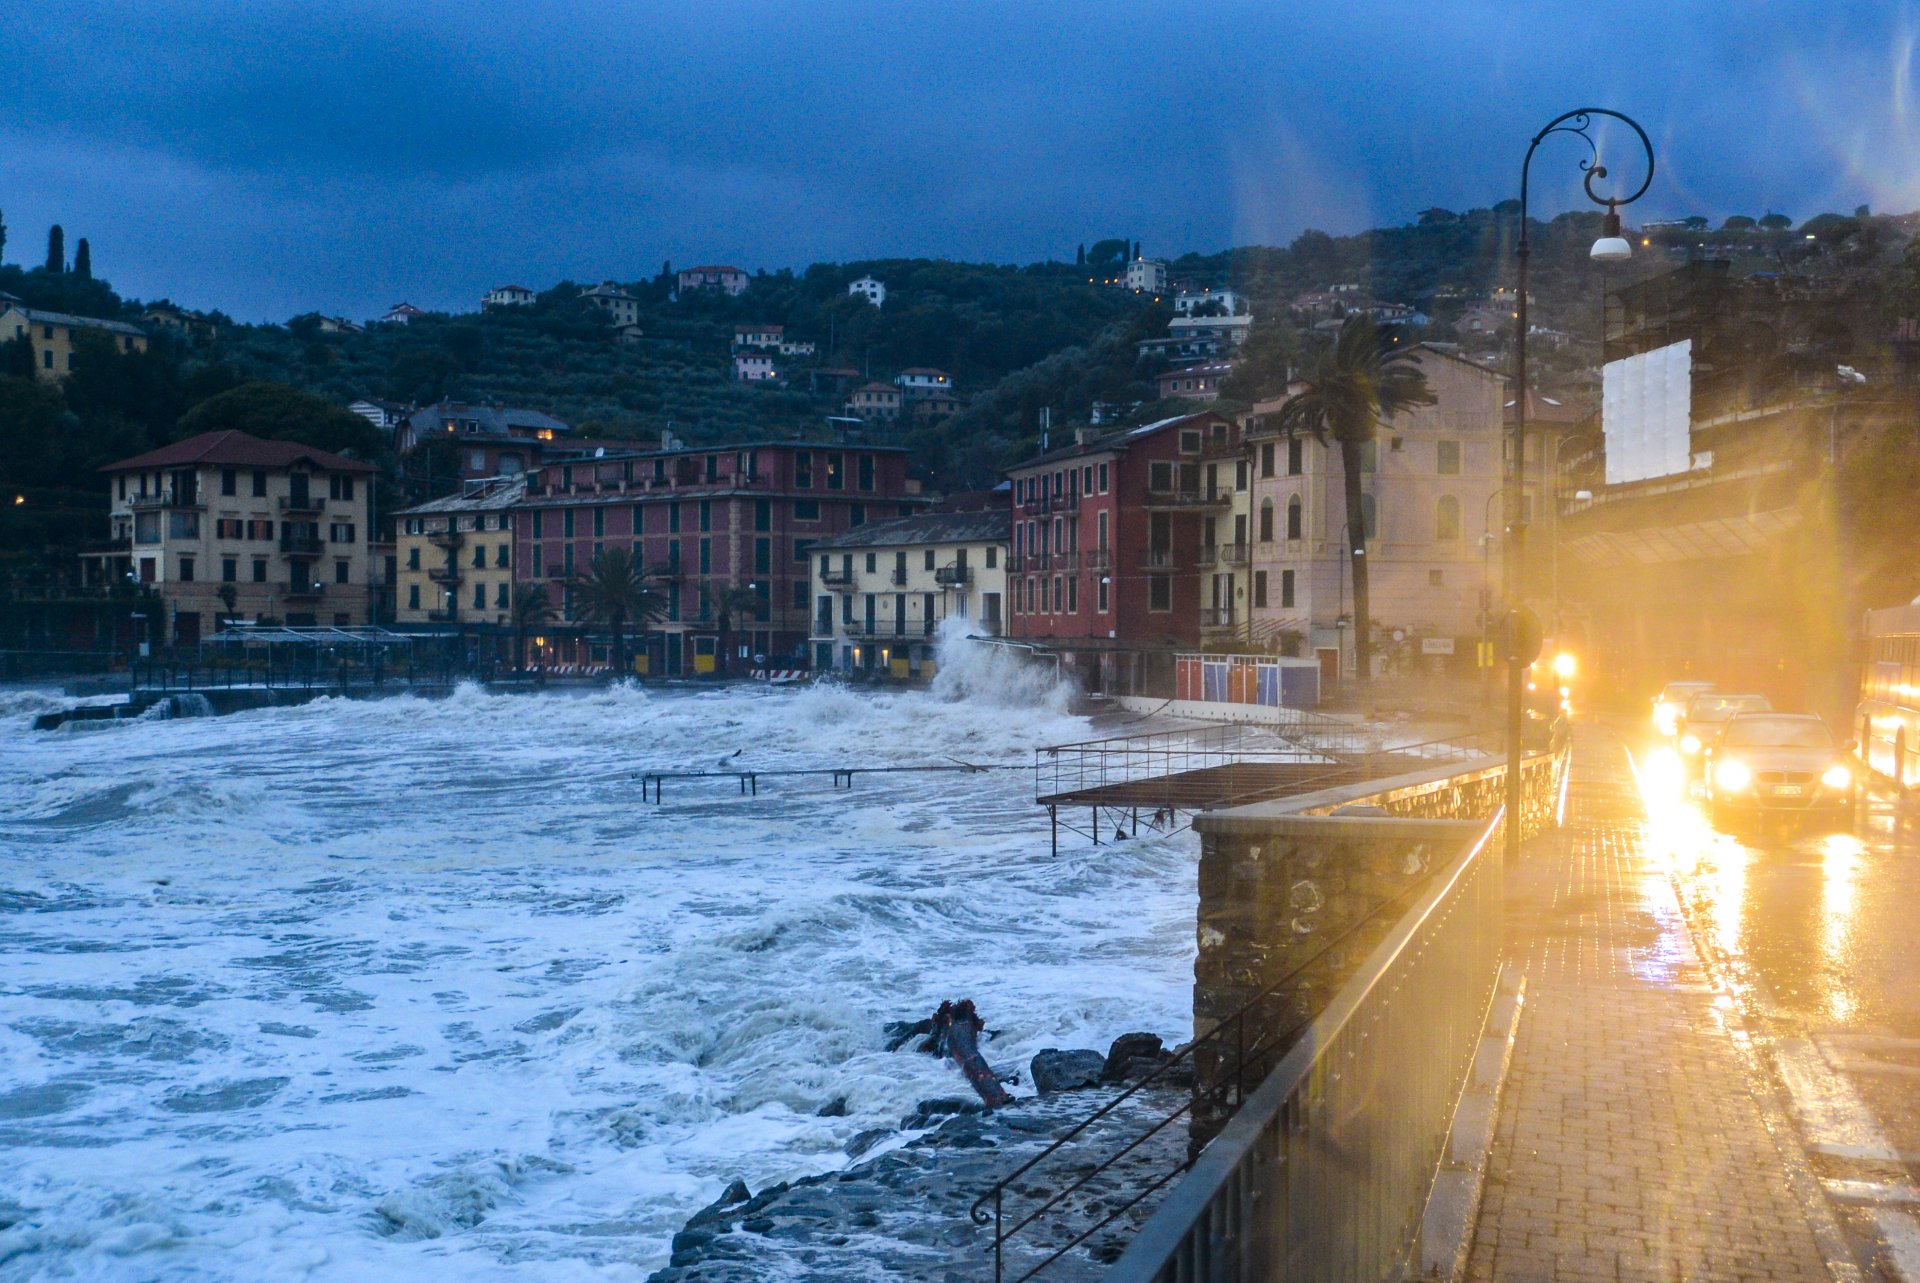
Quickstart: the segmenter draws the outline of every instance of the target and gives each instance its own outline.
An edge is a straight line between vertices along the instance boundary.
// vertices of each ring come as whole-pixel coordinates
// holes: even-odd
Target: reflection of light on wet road
[[[1857,879],[1865,846],[1859,839],[1847,834],[1832,834],[1822,840],[1821,942],[1830,979],[1827,997],[1828,1012],[1833,1020],[1843,1023],[1854,1013],[1853,995],[1837,980],[1851,972],[1848,965],[1858,894]]]
[[[1646,850],[1650,856],[1667,864],[1683,902],[1702,903],[1710,915],[1714,945],[1724,953],[1737,954],[1740,949],[1747,887],[1748,851],[1716,833],[1692,799],[1686,768],[1677,751],[1661,746],[1634,762],[1646,818]]]

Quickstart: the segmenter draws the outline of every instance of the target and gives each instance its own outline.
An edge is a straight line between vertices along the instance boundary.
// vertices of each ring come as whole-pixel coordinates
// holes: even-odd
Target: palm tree
[[[1356,312],[1343,323],[1332,346],[1316,353],[1296,391],[1280,410],[1277,425],[1282,436],[1309,435],[1324,445],[1331,439],[1339,448],[1342,462],[1355,627],[1355,653],[1358,679],[1363,682],[1369,678],[1371,651],[1369,586],[1365,552],[1367,535],[1361,483],[1364,449],[1375,440],[1379,422],[1404,410],[1436,402],[1415,355],[1394,351],[1370,316]]]
[[[511,605],[511,619],[516,639],[515,672],[524,670],[525,644],[526,634],[552,619],[553,610],[545,585],[530,581],[521,581],[514,584]]]
[[[626,547],[607,548],[594,558],[585,575],[572,582],[574,605],[581,617],[592,622],[606,624],[612,632],[614,666],[617,673],[626,672],[625,628],[629,621],[637,621],[643,630],[649,622],[666,614],[666,599],[651,586],[640,563]]]
[[[736,618],[745,615],[757,616],[763,604],[762,600],[754,589],[727,583],[702,582],[701,592],[718,624],[720,645],[719,670],[725,673],[731,649],[730,636]]]

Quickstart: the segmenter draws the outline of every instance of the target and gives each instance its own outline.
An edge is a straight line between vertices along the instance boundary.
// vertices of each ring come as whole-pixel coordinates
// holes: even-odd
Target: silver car
[[[1855,771],[1846,758],[1847,748],[1836,744],[1821,718],[1807,714],[1756,712],[1738,714],[1727,720],[1706,751],[1704,780],[1710,815],[1717,828],[1768,817],[1809,819],[1841,829],[1851,827],[1857,793]]]

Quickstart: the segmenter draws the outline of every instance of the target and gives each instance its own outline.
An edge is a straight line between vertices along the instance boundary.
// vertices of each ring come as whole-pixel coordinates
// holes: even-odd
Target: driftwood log
[[[915,1022],[894,1022],[887,1027],[888,1050],[896,1050],[915,1037],[925,1035],[919,1050],[954,1060],[989,1110],[1009,1104],[1012,1099],[980,1051],[978,1043],[985,1024],[969,998],[957,1002],[947,1001],[928,1019]]]

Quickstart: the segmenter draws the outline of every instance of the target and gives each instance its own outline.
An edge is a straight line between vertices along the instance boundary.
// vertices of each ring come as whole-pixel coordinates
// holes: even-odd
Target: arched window
[[[1436,539],[1442,541],[1458,540],[1461,532],[1461,508],[1456,497],[1449,495],[1442,495],[1438,500],[1436,506]]]
[[[1259,521],[1259,538],[1261,542],[1272,542],[1274,538],[1274,507],[1271,499],[1267,499],[1262,502]]]
[[[1303,536],[1303,528],[1302,505],[1298,494],[1289,498],[1287,509],[1287,539],[1292,540],[1300,540]]]

